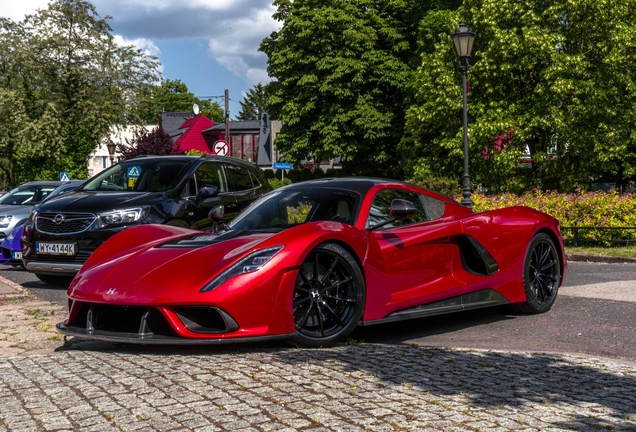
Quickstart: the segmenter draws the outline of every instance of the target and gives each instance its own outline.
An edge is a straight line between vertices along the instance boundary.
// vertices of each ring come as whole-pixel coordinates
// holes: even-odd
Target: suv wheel
[[[69,286],[74,276],[60,275],[53,275],[47,274],[35,273],[35,276],[41,281],[47,284],[54,285],[60,285]]]

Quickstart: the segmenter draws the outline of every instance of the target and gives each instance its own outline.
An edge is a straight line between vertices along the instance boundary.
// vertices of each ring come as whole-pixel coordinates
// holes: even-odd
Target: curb
[[[571,254],[566,254],[566,258],[568,262],[583,262],[606,263],[636,263],[636,258],[628,258],[614,257],[598,255],[573,254],[569,253]]]
[[[9,300],[24,299],[37,300],[34,296],[20,285],[10,280],[0,276],[0,305]]]

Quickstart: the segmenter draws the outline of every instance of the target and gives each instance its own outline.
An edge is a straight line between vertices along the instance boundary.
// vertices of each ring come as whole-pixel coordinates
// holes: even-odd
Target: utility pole
[[[225,88],[225,141],[229,144],[231,145],[230,140],[230,130],[229,103],[229,90]]]

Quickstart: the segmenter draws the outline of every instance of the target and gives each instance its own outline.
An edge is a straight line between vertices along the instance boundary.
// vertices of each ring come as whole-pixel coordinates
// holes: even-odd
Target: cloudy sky
[[[198,96],[223,96],[225,88],[230,90],[230,112],[232,119],[238,113],[244,93],[256,84],[269,82],[266,71],[266,56],[257,50],[262,39],[281,26],[271,18],[275,10],[271,0],[91,0],[101,17],[109,15],[113,18],[109,22],[117,39],[123,43],[134,44],[158,57],[163,67],[163,77],[170,79],[179,79],[185,82],[191,92]],[[40,8],[46,8],[49,0],[0,0],[0,15],[18,21]],[[219,102],[223,107],[223,99],[213,99]]]

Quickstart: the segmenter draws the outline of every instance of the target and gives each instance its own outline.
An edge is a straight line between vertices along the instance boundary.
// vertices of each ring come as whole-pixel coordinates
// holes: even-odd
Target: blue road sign
[[[140,175],[140,166],[132,166],[127,169],[127,176],[130,178],[138,178]]]
[[[292,170],[292,163],[275,162],[274,165],[274,169]]]
[[[60,172],[60,181],[70,181],[70,173],[68,172]]]

